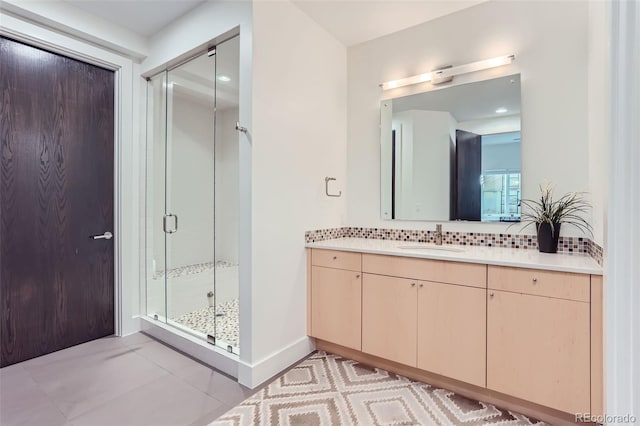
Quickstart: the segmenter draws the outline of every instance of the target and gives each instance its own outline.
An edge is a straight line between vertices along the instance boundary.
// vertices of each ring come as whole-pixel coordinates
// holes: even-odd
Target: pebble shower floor
[[[172,320],[193,330],[214,336],[219,340],[238,348],[239,343],[239,328],[238,319],[239,309],[238,298],[219,304],[214,307],[208,307],[184,314]]]

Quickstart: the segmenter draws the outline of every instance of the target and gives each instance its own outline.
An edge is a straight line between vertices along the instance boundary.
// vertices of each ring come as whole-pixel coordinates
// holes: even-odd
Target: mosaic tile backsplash
[[[338,238],[361,238],[416,242],[435,243],[435,231],[429,230],[413,230],[373,228],[351,227],[336,228],[308,231],[304,234],[306,243]],[[527,235],[503,233],[451,232],[443,232],[443,244],[497,247],[520,249],[530,249],[537,250],[537,239],[535,235]],[[580,253],[590,255],[602,266],[603,252],[601,247],[590,239],[581,237],[561,237],[557,248],[559,253]]]
[[[590,240],[589,251],[589,255],[597,261],[600,266],[604,265],[603,264],[603,249],[601,246],[594,242]]]

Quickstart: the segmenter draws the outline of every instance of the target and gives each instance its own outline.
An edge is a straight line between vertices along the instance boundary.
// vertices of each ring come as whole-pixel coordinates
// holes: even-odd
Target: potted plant
[[[554,202],[553,195],[553,185],[540,185],[541,196],[536,200],[521,200],[522,207],[521,220],[525,225],[534,224],[537,232],[538,248],[540,252],[549,253],[556,253],[560,234],[560,228],[563,223],[575,226],[586,234],[592,235],[592,226],[584,217],[591,205],[585,198],[586,192],[568,192]]]

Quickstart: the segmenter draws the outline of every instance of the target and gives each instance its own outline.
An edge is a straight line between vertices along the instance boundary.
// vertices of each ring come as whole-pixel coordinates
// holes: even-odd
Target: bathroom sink
[[[402,245],[397,247],[401,249],[414,250],[430,250],[441,251],[461,253],[465,251],[464,248],[448,246],[426,245]]]

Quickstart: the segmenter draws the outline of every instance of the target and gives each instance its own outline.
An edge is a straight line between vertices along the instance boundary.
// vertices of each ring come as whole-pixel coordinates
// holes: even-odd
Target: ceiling
[[[293,3],[328,32],[346,46],[351,46],[395,32],[472,6],[487,0],[293,0]],[[203,3],[216,0],[63,0],[64,2],[146,37],[154,35],[167,25]],[[279,0],[256,0],[266,2]]]
[[[351,46],[405,29],[478,4],[486,0],[319,0],[292,0],[298,7],[322,27],[346,46]]]
[[[173,21],[206,1],[203,0],[106,0],[64,0],[65,2],[106,20],[119,25],[143,36],[148,37],[156,33]]]

